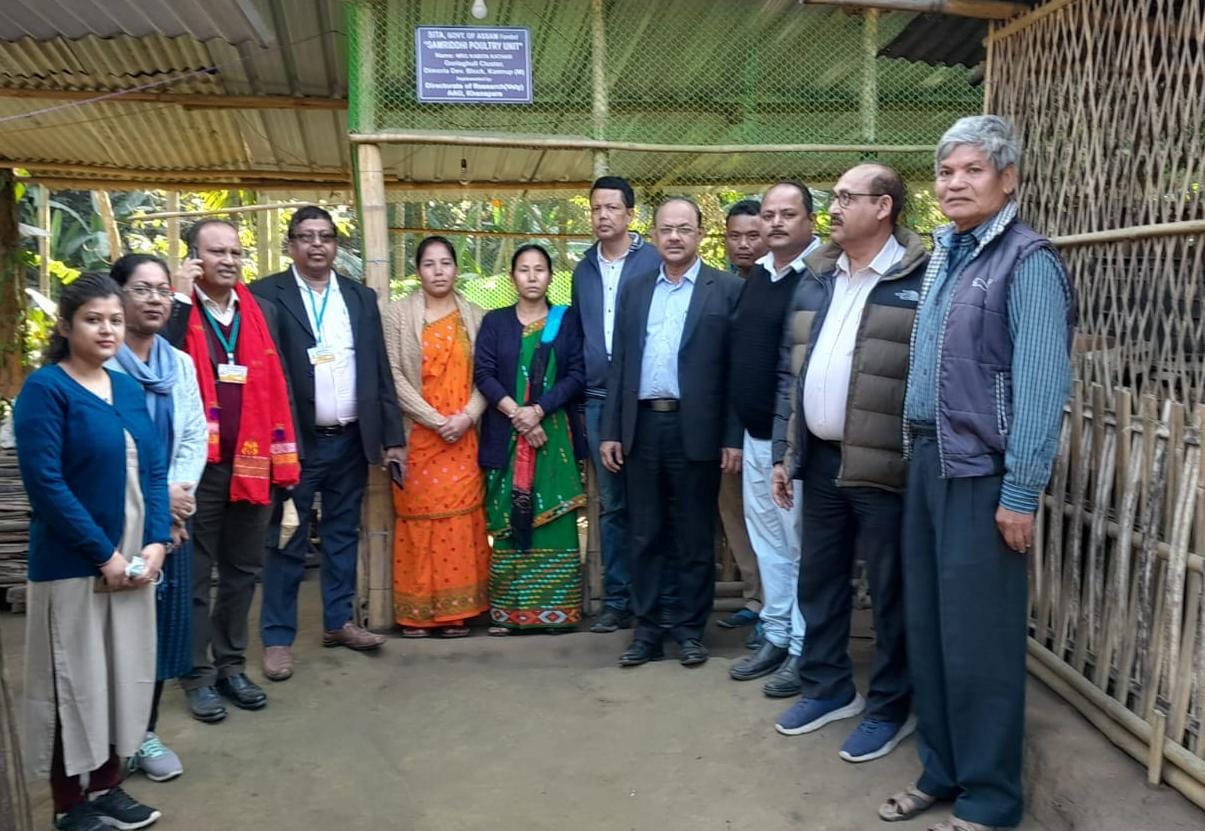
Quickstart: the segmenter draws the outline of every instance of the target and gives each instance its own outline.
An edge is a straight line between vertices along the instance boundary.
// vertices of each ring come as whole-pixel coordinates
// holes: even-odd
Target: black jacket
[[[336,275],[341,295],[347,307],[355,344],[356,384],[358,423],[365,459],[372,464],[380,463],[382,448],[405,445],[401,413],[388,361],[376,293],[352,279]],[[293,270],[289,270],[251,282],[248,287],[263,306],[273,306],[276,311],[279,352],[296,406],[297,437],[304,458],[312,452],[315,439],[315,397],[314,372],[307,350],[317,344]]]
[[[737,276],[702,265],[693,289],[679,349],[678,368],[682,438],[686,459],[693,461],[719,460],[721,447],[741,448],[743,431],[727,394],[730,319],[744,283]],[[625,454],[630,453],[635,443],[639,388],[648,316],[654,289],[660,270],[636,276],[621,295],[616,315],[607,397],[603,411],[600,431],[601,441],[622,441]]]

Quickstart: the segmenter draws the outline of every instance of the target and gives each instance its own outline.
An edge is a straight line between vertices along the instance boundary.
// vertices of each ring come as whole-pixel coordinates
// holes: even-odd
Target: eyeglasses
[[[833,193],[834,199],[839,203],[842,208],[847,208],[851,206],[856,197],[880,197],[888,194],[880,193],[859,192],[839,191]]]
[[[125,293],[135,297],[141,300],[147,299],[154,295],[167,300],[171,300],[174,295],[174,290],[169,287],[162,287],[156,288],[144,285],[135,285],[124,289]]]
[[[681,237],[687,237],[696,233],[700,229],[687,225],[681,225],[677,226],[661,226],[656,228],[657,235],[668,237],[676,234]]]
[[[291,235],[291,239],[299,242],[308,243],[320,242],[326,244],[334,242],[337,238],[336,233],[326,232],[304,232]]]

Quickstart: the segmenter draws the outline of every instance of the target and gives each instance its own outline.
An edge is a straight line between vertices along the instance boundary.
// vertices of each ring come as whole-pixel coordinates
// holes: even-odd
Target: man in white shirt
[[[310,517],[315,495],[321,492],[321,574],[323,605],[323,644],[361,651],[379,648],[385,639],[358,626],[353,613],[361,506],[370,464],[385,464],[402,476],[405,469],[405,443],[401,414],[386,354],[377,298],[372,290],[333,271],[339,233],[328,211],[309,205],[294,212],[288,227],[288,249],[294,263],[289,270],[251,283],[251,291],[263,304],[275,306],[279,320],[279,350],[296,399],[298,442],[301,448],[301,480],[290,494],[302,524],[283,548],[269,545],[264,565],[261,634],[264,645],[264,673],[270,680],[283,681],[293,674],[292,645],[297,634],[297,595],[304,572]]]
[[[912,325],[928,258],[919,236],[897,225],[906,190],[895,170],[871,163],[850,169],[835,185],[831,206],[832,240],[807,258],[808,271],[798,286],[783,334],[783,350],[790,360],[780,364],[772,475],[775,502],[787,509],[799,501],[790,485],[802,483],[803,523],[798,602],[807,627],[800,672],[803,698],[779,718],[775,727],[786,736],[810,733],[833,721],[867,713],[841,748],[840,757],[853,763],[883,757],[915,729],[905,655],[900,544],[905,465],[902,454],[902,410]],[[852,599],[850,584],[855,555],[866,560],[874,613],[876,652],[866,701],[856,692],[848,650]]]

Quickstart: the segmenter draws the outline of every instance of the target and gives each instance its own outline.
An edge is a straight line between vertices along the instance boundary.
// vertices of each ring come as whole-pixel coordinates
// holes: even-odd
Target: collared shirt
[[[778,282],[791,271],[801,272],[805,268],[804,259],[822,244],[818,237],[813,236],[811,241],[805,249],[782,270],[776,270],[774,262],[774,255],[772,251],[757,260],[756,264],[764,267],[771,276],[771,282]]]
[[[318,346],[330,348],[334,354],[334,360],[314,365],[315,408],[315,425],[320,426],[344,425],[357,420],[355,345],[348,311],[334,273],[330,273],[325,291],[320,293],[313,290],[293,267],[292,271],[312,330]],[[320,327],[318,320],[320,314],[322,318]]]
[[[638,399],[669,398],[676,399],[680,397],[678,377],[678,359],[683,331],[694,287],[701,268],[701,261],[697,258],[676,285],[668,279],[663,264],[656,281],[649,308],[638,395]]]
[[[228,303],[224,308],[211,298],[198,286],[194,285],[194,290],[201,300],[204,308],[223,326],[229,327],[232,323],[238,306],[238,295],[232,290],[229,296]]]
[[[852,361],[862,314],[870,293],[882,278],[904,258],[905,248],[891,235],[868,266],[851,275],[849,257],[843,252],[837,260],[831,301],[809,360],[803,391],[803,406],[808,429],[821,440],[841,441],[843,437],[848,391],[851,379]]]
[[[1057,451],[1063,408],[1071,383],[1071,368],[1066,356],[1066,314],[1073,300],[1060,263],[1051,252],[1041,249],[1018,262],[1008,293],[1009,328],[1013,341],[1012,376],[1013,420],[1007,439],[1000,505],[1023,514],[1035,512],[1049,478],[1051,466]],[[961,235],[950,224],[934,232],[935,247],[922,296],[913,335],[912,356],[906,393],[904,413],[906,421],[928,423],[936,422],[938,357],[946,314],[958,277],[978,249],[1003,233],[1018,213],[1016,202],[1010,202],[988,221]]]
[[[601,242],[597,250],[597,259],[603,285],[603,315],[604,341],[608,359],[611,358],[614,324],[621,274],[630,249],[626,249],[617,259],[609,260],[603,255]]]

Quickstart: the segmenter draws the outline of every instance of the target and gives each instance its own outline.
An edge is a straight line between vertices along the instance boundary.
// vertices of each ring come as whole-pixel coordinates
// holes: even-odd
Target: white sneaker
[[[149,732],[133,758],[133,765],[153,781],[160,782],[171,780],[179,776],[184,772],[181,761],[177,755],[163,744],[156,734]]]

